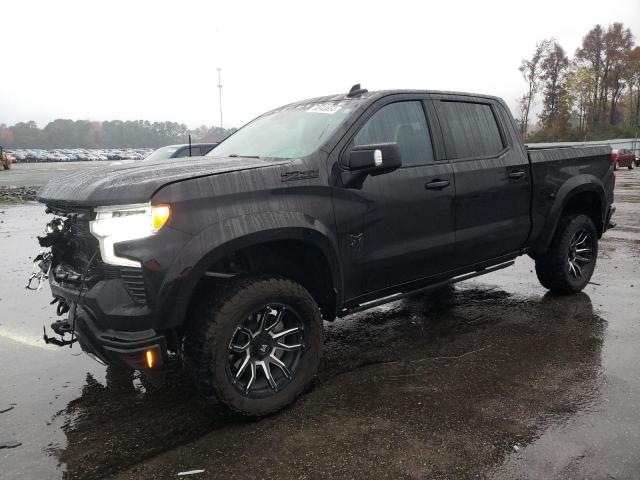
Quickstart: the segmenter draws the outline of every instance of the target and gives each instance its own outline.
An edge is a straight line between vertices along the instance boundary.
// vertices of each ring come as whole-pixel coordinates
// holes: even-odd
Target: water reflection
[[[155,388],[110,370],[105,387],[88,375],[81,395],[62,411],[68,446],[56,454],[67,466],[66,478],[98,478],[202,436],[217,453],[197,460],[224,476],[260,470],[264,476],[290,473],[291,465],[269,463],[269,459],[255,454],[266,439],[280,451],[304,451],[304,460],[320,470],[328,463],[341,462],[340,476],[363,476],[369,456],[373,466],[383,451],[373,447],[384,439],[385,474],[405,476],[409,464],[418,475],[475,473],[503,457],[514,443],[526,444],[550,423],[560,421],[597,397],[602,343],[606,322],[596,315],[587,294],[559,297],[548,294],[540,298],[518,297],[496,288],[471,287],[452,289],[400,302],[327,325],[325,353],[317,385],[291,408],[262,421],[245,420],[216,407],[203,408],[176,372],[167,387]],[[377,424],[376,436],[362,436],[362,424]],[[229,462],[228,458],[242,458],[242,472],[238,463]]]
[[[169,381],[165,386],[159,387],[149,383],[139,375],[109,367],[106,374],[105,385],[95,380],[91,374],[87,374],[81,395],[70,403],[59,415],[64,417],[63,430],[67,439],[67,447],[56,453],[60,462],[65,463],[67,467],[63,478],[74,479],[100,478],[106,474],[136,463],[141,460],[196,438],[206,432],[228,423],[231,415],[219,408],[206,408],[196,398],[189,384],[183,381],[176,368],[169,375]]]

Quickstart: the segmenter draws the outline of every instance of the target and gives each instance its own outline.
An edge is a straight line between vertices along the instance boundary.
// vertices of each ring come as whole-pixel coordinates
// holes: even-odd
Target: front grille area
[[[146,303],[146,292],[141,268],[131,267],[120,267],[120,275],[127,290],[131,296],[135,303],[142,304]]]
[[[141,268],[110,265],[103,262],[99,250],[99,241],[90,233],[90,225],[91,211],[84,209],[57,208],[50,207],[51,213],[65,219],[65,229],[59,234],[60,238],[53,241],[51,246],[54,257],[53,272],[56,281],[75,288],[79,287],[83,274],[85,285],[89,288],[101,280],[122,279],[123,283],[134,303],[139,304],[146,304],[146,292]]]

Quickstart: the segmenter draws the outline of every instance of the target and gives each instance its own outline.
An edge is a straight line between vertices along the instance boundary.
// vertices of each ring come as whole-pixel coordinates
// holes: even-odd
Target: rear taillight
[[[612,162],[615,162],[618,158],[618,153],[616,152],[614,152],[611,154]]]

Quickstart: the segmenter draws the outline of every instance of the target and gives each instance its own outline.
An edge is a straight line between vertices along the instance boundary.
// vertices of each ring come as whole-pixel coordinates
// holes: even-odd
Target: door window
[[[429,131],[421,101],[405,101],[386,105],[376,112],[363,126],[354,138],[354,145],[365,145],[383,143],[398,143],[400,149],[403,166],[418,165],[433,162],[434,158]]]
[[[454,101],[439,101],[438,106],[438,114],[444,134],[448,158],[455,159],[495,156],[505,148],[493,110],[489,104]]]

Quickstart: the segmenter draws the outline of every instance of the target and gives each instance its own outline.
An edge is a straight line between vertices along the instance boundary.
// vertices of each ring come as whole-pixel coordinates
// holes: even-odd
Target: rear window
[[[145,158],[146,161],[162,160],[171,158],[174,153],[178,150],[179,146],[166,146],[168,147],[163,147],[156,150]]]
[[[191,156],[190,153],[189,147],[184,148],[183,150],[179,152],[178,157],[197,156],[201,156],[200,147],[192,146],[191,149]]]
[[[452,159],[458,159],[491,156],[498,154],[505,147],[493,110],[489,104],[454,101],[437,101],[438,115],[441,122],[446,144],[447,156]]]

